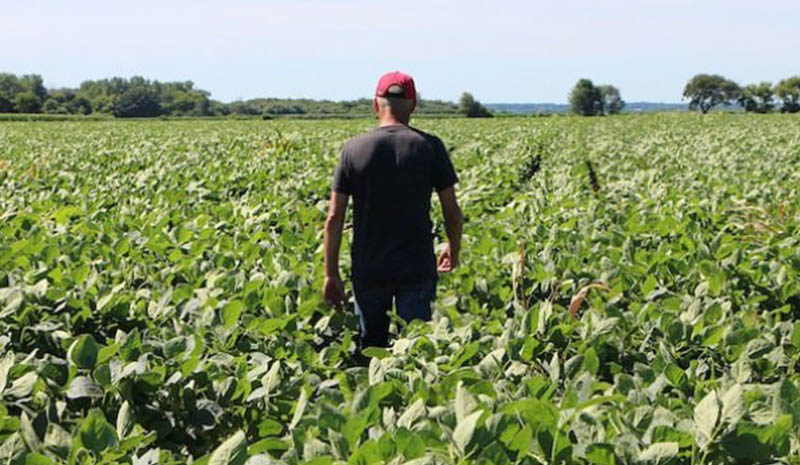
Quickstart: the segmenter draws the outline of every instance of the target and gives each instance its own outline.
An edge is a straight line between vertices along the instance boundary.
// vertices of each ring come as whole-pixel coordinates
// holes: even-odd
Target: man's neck
[[[398,119],[393,116],[386,116],[388,117],[379,118],[379,127],[394,126],[408,126],[409,121],[402,121]]]

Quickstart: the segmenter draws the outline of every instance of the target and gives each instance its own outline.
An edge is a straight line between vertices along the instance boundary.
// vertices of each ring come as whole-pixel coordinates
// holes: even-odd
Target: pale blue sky
[[[564,102],[570,88],[581,76],[620,87],[625,100],[679,101],[684,82],[697,72],[720,73],[740,82],[774,81],[800,72],[800,4],[799,0],[540,1],[416,1],[322,0],[136,1],[74,1],[0,0],[0,71],[42,74],[48,86],[75,86],[86,78],[140,75],[161,80],[191,80],[221,101],[261,96],[345,99],[371,96],[380,73],[398,68],[412,74],[423,97],[456,100],[465,89],[484,102]]]

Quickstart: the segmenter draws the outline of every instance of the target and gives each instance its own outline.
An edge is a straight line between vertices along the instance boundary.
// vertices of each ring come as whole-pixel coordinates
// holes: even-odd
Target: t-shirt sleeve
[[[346,149],[344,149],[341,154],[339,163],[334,173],[332,188],[335,191],[347,195],[352,195],[353,190],[352,181],[352,177],[349,167]]]
[[[440,140],[437,140],[437,144],[435,144],[435,157],[433,173],[433,185],[437,192],[451,187],[459,181],[450,158],[444,145]]]

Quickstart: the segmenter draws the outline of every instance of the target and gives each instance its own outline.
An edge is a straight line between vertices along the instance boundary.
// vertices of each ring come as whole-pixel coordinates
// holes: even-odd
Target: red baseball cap
[[[376,91],[376,97],[388,97],[403,98],[412,100],[416,100],[416,93],[414,81],[412,77],[399,71],[385,73],[379,80]]]

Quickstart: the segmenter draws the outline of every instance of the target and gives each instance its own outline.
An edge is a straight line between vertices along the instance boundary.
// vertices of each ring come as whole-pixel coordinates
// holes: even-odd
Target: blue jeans
[[[399,316],[407,322],[417,319],[430,322],[432,313],[432,305],[436,296],[436,282],[431,282],[409,289],[390,289],[358,288],[354,289],[356,314],[359,318],[359,326],[361,338],[361,348],[371,347],[387,347],[389,342],[389,329],[390,319],[388,313],[391,309],[393,299]]]

